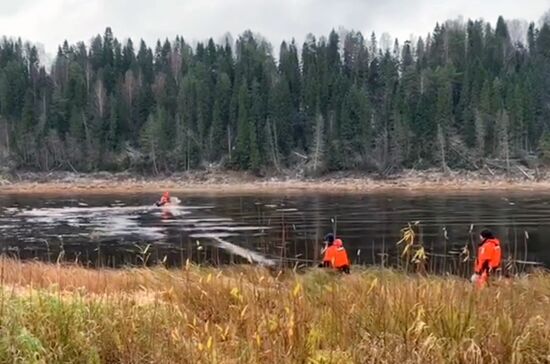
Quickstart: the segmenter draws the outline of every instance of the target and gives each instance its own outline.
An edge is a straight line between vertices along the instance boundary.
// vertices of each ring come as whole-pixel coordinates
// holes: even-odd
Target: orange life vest
[[[160,200],[159,205],[166,205],[164,204],[170,203],[170,196],[168,192],[164,192]]]
[[[324,256],[323,261],[333,268],[338,269],[345,267],[349,267],[350,264],[347,253],[342,243],[341,239],[336,239],[333,244],[333,245],[327,248]]]
[[[475,273],[478,274],[489,273],[490,270],[494,270],[500,267],[501,264],[502,254],[499,240],[495,238],[491,239],[487,239],[479,246],[477,258],[475,264]]]

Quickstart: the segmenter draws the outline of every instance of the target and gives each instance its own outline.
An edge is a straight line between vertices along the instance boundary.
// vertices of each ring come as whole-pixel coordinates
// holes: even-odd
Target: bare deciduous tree
[[[94,94],[96,103],[97,112],[98,114],[101,118],[105,117],[105,113],[107,105],[107,95],[105,87],[103,82],[101,78],[98,78],[96,81],[94,90]]]
[[[124,94],[127,103],[130,108],[132,107],[137,88],[137,81],[133,71],[129,70],[125,73],[123,86],[124,90]]]

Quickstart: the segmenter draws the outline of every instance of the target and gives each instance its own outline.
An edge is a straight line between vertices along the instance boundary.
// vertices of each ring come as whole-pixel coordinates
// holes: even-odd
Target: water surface
[[[374,264],[396,264],[399,258],[395,244],[400,238],[400,229],[410,221],[421,221],[422,241],[427,250],[435,254],[453,256],[485,226],[494,230],[502,240],[506,257],[538,262],[550,267],[550,195],[522,193],[438,195],[435,190],[433,195],[387,194],[356,194],[330,195],[316,194],[220,196],[212,195],[179,195],[180,205],[169,208],[157,208],[152,205],[159,196],[150,194],[49,196],[7,194],[0,196],[0,247],[3,252],[26,259],[73,260],[93,265],[98,263],[115,266],[165,261],[168,265],[179,265],[188,259],[204,263],[220,264],[233,262],[252,261],[267,264],[285,262],[289,264],[309,264],[318,257],[323,234],[335,230],[343,240],[354,263]]]

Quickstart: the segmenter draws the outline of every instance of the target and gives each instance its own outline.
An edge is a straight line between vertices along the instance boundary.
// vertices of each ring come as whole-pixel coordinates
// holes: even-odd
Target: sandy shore
[[[434,172],[421,173],[415,172],[405,172],[390,179],[380,179],[370,176],[347,175],[337,174],[316,179],[297,179],[276,177],[268,178],[259,178],[246,174],[229,172],[227,173],[204,173],[184,174],[160,178],[149,178],[106,174],[84,175],[65,174],[61,175],[29,175],[3,180],[0,186],[0,193],[35,194],[112,194],[135,193],[156,193],[166,190],[181,194],[279,194],[312,193],[391,193],[395,192],[429,194],[452,193],[485,193],[509,191],[516,192],[550,192],[550,178],[537,181],[533,179],[509,179],[504,176],[488,176],[472,173],[458,173],[445,174]]]

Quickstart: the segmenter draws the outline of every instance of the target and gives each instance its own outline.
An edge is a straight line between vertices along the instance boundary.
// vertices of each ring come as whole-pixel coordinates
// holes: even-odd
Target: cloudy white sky
[[[103,33],[106,26],[111,26],[118,39],[131,38],[135,40],[142,38],[151,43],[160,38],[173,38],[179,34],[191,41],[204,40],[211,36],[219,40],[227,31],[236,36],[247,28],[263,35],[275,45],[286,39],[294,37],[300,43],[308,32],[319,35],[327,34],[331,28],[343,27],[362,31],[367,34],[374,30],[379,34],[386,32],[402,40],[409,39],[411,34],[423,35],[432,30],[436,22],[460,16],[467,18],[483,18],[494,23],[499,14],[507,18],[521,18],[530,21],[538,21],[542,14],[550,8],[550,0],[0,0],[0,35],[17,36],[30,41],[44,44],[48,53],[55,53],[58,44],[66,39],[73,43],[81,40],[88,41],[94,34]]]

